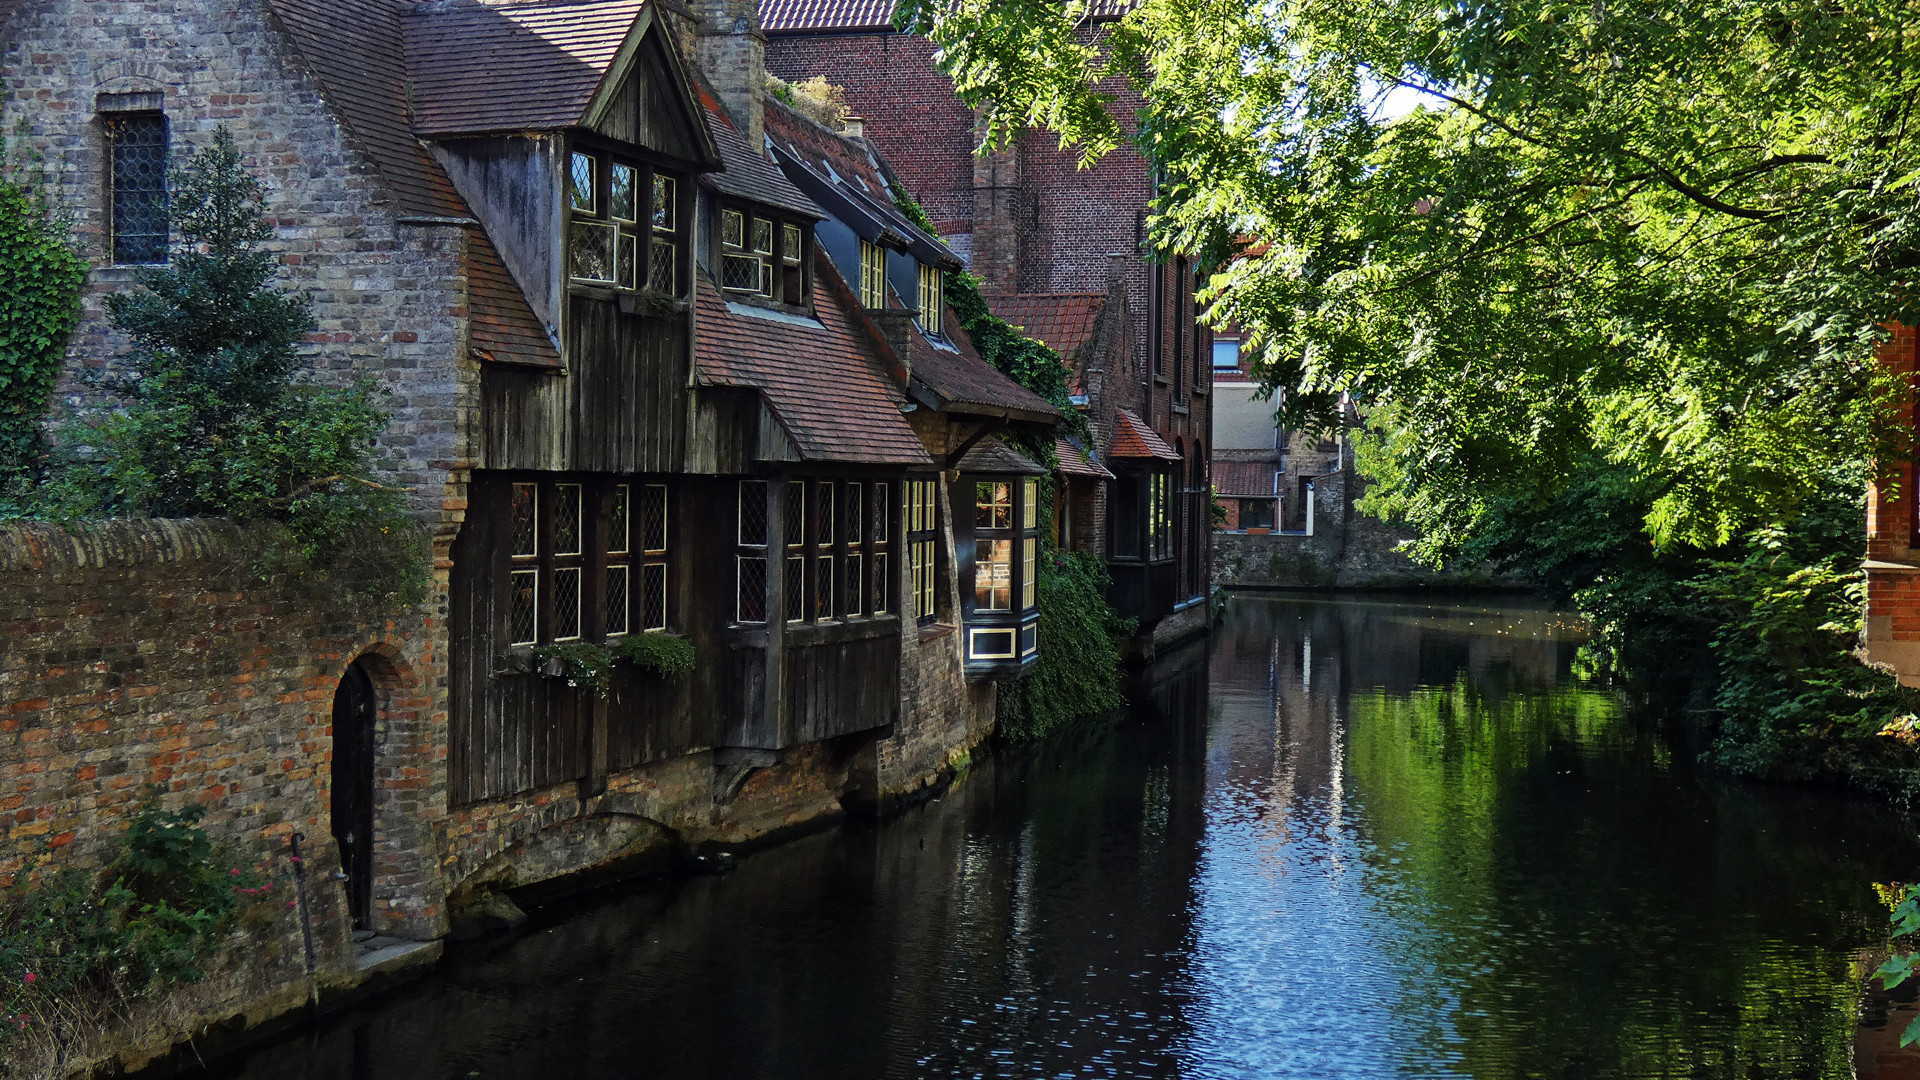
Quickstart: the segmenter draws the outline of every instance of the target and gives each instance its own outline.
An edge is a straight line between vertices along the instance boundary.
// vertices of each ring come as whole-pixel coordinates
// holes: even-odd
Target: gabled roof
[[[701,175],[701,182],[721,193],[787,210],[818,221],[828,215],[792,185],[782,170],[762,152],[751,148],[717,101],[703,86],[697,92],[706,111],[710,129],[724,165],[724,171]]]
[[[1276,495],[1276,475],[1280,470],[1279,465],[1269,462],[1217,462],[1212,463],[1213,485],[1221,495],[1236,496],[1272,497]]]
[[[962,457],[957,467],[960,472],[1038,476],[1046,474],[1047,470],[1000,438],[988,437],[976,442]]]
[[[1021,330],[1025,336],[1041,341],[1054,349],[1070,364],[1080,349],[1092,338],[1107,297],[1105,293],[1030,293],[996,298],[990,301],[994,313]]]
[[[1100,479],[1114,479],[1113,474],[1080,447],[1063,437],[1056,437],[1055,450],[1059,471],[1065,474]]]
[[[1057,420],[1059,413],[1050,402],[1015,381],[980,358],[965,335],[957,333],[936,345],[916,328],[912,341],[911,371],[920,398],[937,410],[1002,416],[1017,420],[1046,423]],[[949,308],[944,315],[944,325],[957,327],[958,319]]]
[[[872,335],[858,324],[858,305],[825,256],[818,257],[814,274],[815,318],[728,302],[705,273],[697,274],[697,371],[704,384],[757,389],[803,460],[873,464],[928,465],[932,459],[900,411],[905,400],[892,379],[881,372]]]
[[[759,10],[763,31],[767,33],[826,33],[881,32],[890,31],[898,0],[761,0]],[[1094,22],[1109,21],[1123,17],[1133,6],[1132,0],[1090,0],[1087,19]]]
[[[354,144],[373,162],[402,215],[472,220],[470,209],[412,132],[407,117],[407,84],[399,0],[271,0],[272,8]],[[484,229],[474,226],[468,247],[470,344],[485,357],[540,366],[559,366],[559,353],[513,280]]]
[[[1180,457],[1153,429],[1130,410],[1122,408],[1116,411],[1108,457],[1114,458],[1153,459],[1179,462]]]
[[[920,262],[950,271],[962,270],[963,264],[939,239],[910,221],[893,203],[893,193],[870,149],[822,126],[770,97],[765,106],[767,132],[776,160],[791,181],[812,200],[867,241],[910,253]]]
[[[412,80],[413,127],[424,136],[553,129],[578,126],[645,7],[645,0],[558,0],[514,4],[476,0],[437,0],[412,6],[402,20],[408,72]]]

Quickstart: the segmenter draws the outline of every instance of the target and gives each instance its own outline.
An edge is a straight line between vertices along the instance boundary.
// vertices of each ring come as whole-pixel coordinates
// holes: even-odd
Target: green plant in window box
[[[619,645],[619,658],[638,667],[648,669],[665,678],[676,678],[692,670],[695,665],[696,654],[692,645],[683,637],[676,634],[656,632],[626,635]]]
[[[570,688],[592,687],[599,694],[605,694],[611,676],[614,654],[604,646],[584,641],[572,641],[538,646],[533,652],[537,672],[545,677],[564,679]]]

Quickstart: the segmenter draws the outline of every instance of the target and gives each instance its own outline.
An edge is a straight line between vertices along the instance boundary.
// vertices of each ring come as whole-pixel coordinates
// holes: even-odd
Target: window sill
[[[1172,412],[1178,415],[1187,415],[1190,411],[1189,405],[1183,401],[1174,401],[1171,406]]]
[[[925,643],[946,637],[954,633],[956,629],[955,625],[939,622],[918,626],[918,642]]]

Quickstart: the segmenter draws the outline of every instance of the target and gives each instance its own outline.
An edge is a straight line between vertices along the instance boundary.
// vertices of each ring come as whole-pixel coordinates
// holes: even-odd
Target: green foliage
[[[634,665],[651,670],[664,678],[676,678],[689,672],[695,667],[696,655],[692,644],[679,634],[657,633],[627,634],[618,647],[618,658]]]
[[[1593,636],[1582,656],[1589,668],[1622,676],[1689,716],[1711,763],[1735,773],[1785,779],[1836,779],[1904,798],[1920,785],[1913,755],[1879,733],[1920,706],[1920,695],[1855,657],[1864,601],[1858,550],[1864,530],[1862,477],[1831,469],[1824,491],[1784,525],[1759,528],[1719,546],[1651,545],[1638,527],[1656,494],[1645,481],[1621,467],[1591,464],[1556,497],[1543,503],[1502,502],[1491,506],[1476,535],[1459,553],[1522,572],[1587,615]]]
[[[539,646],[532,652],[541,674],[562,679],[572,688],[592,687],[598,694],[604,694],[608,688],[615,656],[613,652],[601,645],[585,641],[570,641]]]
[[[1119,708],[1120,649],[1134,631],[1134,620],[1119,620],[1105,599],[1106,569],[1100,559],[1083,552],[1064,553],[1050,548],[1041,555],[1036,594],[1040,611],[1036,662],[1021,678],[1001,685],[998,727],[1003,737],[1015,742],[1034,742],[1081,720],[1110,714]]]
[[[1062,428],[1083,438],[1091,437],[1087,421],[1072,403],[1066,363],[1054,349],[1037,340],[1023,336],[1016,328],[992,312],[979,290],[979,280],[965,271],[945,274],[945,298],[981,358],[1024,387],[1043,397],[1060,412]],[[894,200],[901,212],[930,235],[936,232],[921,207],[904,191],[895,190]],[[1052,464],[1052,438],[1024,440],[1029,450],[1044,463]]]
[[[1907,885],[1894,906],[1890,916],[1890,936],[1898,943],[1920,931],[1920,885]],[[1872,977],[1882,978],[1885,989],[1890,991],[1901,985],[1920,968],[1920,957],[1909,951],[1895,954],[1875,971]],[[1899,1044],[1904,1047],[1920,1041],[1920,1017],[1916,1017],[1905,1027]]]
[[[276,886],[258,872],[218,850],[198,824],[205,808],[196,805],[170,812],[150,807],[135,813],[115,860],[100,874],[32,866],[22,871],[0,899],[0,1018],[0,1050],[21,1039],[68,1038],[87,1027],[96,1009],[204,978],[204,967],[246,910],[268,904]]]
[[[68,461],[35,491],[30,510],[54,517],[136,514],[158,516],[219,515],[285,524],[292,550],[274,550],[308,571],[353,584],[367,599],[412,603],[424,594],[428,578],[424,528],[407,512],[402,492],[373,480],[373,442],[390,421],[379,388],[368,378],[338,386],[321,383],[304,371],[298,347],[313,323],[306,298],[272,287],[277,258],[258,246],[273,233],[263,218],[263,184],[246,171],[226,129],[173,176],[174,228],[183,238],[169,265],[142,271],[139,292],[108,297],[113,324],[133,342],[122,371],[97,380],[125,406],[66,431]]]
[[[65,343],[79,316],[78,294],[86,273],[86,263],[73,248],[65,221],[54,217],[20,161],[10,159],[0,138],[0,504],[20,498],[40,470],[44,450],[40,424],[63,359]]]
[[[1394,0],[1363,6],[1301,0],[1254,6],[1230,0],[1143,0],[1092,45],[1079,33],[1087,5],[1055,0],[906,0],[901,24],[931,36],[963,99],[988,111],[990,138],[1040,124],[1094,156],[1130,138],[1107,106],[1105,77],[1128,80],[1144,99],[1131,139],[1164,179],[1150,224],[1152,243],[1222,267],[1205,292],[1214,317],[1240,325],[1289,427],[1331,422],[1344,393],[1381,421],[1375,459],[1392,459],[1374,501],[1426,531],[1467,537],[1497,502],[1553,498],[1593,457],[1645,478],[1652,492],[1639,524],[1655,538],[1709,548],[1792,518],[1821,488],[1827,461],[1882,456],[1902,439],[1888,406],[1906,392],[1870,361],[1883,322],[1914,319],[1920,142],[1909,137],[1920,56],[1908,7],[1864,1],[1621,6],[1540,0],[1477,7]]]

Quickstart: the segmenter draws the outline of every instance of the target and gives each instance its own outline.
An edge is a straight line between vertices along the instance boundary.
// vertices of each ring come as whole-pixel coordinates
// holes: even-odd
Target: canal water
[[[1163,660],[1126,721],[983,764],[939,800],[878,824],[850,824],[744,858],[731,874],[623,886],[537,916],[520,937],[459,948],[437,975],[217,1069],[244,1080],[481,1078],[1248,1077],[1847,1077],[1858,996],[1857,954],[1882,940],[1885,917],[1871,884],[1912,877],[1920,850],[1904,819],[1828,793],[1737,784],[1696,775],[1685,753],[1623,717],[1612,696],[1576,678],[1579,630],[1563,615],[1511,601],[1238,598],[1215,639]]]

